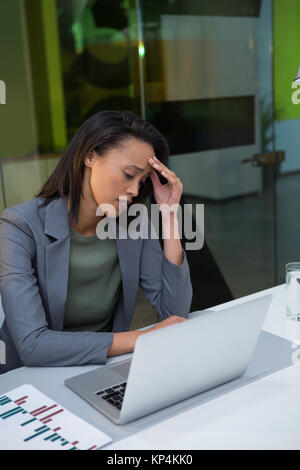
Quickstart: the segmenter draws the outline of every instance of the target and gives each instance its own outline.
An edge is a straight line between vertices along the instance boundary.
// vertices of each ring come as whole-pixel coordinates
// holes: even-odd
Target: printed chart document
[[[15,389],[0,396],[0,450],[18,449],[51,450],[94,450],[105,445],[112,440],[109,436],[105,434],[64,408],[31,385],[25,384]]]

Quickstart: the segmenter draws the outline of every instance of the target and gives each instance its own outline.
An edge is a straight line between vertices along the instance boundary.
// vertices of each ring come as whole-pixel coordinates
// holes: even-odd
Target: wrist
[[[168,240],[181,239],[180,235],[178,217],[173,214],[161,219],[162,220],[162,236],[164,240]]]
[[[154,324],[154,325],[146,327],[145,329],[141,330],[136,330],[137,334],[138,332],[138,334],[137,338],[138,337],[141,335],[145,334],[152,331],[156,329],[157,324]]]
[[[170,206],[169,206],[165,204],[161,204],[159,207],[162,219],[163,222],[166,223],[171,223],[169,222],[175,223],[173,222],[178,223],[178,219],[177,214],[178,214],[179,204],[173,204]]]
[[[134,347],[135,347],[137,339],[143,334],[144,334],[145,331],[135,330],[131,333],[135,334],[133,335],[134,341]]]

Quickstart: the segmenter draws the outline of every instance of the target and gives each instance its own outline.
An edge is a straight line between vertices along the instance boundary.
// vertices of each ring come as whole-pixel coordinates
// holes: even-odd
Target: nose
[[[134,182],[132,182],[130,186],[127,189],[127,194],[131,196],[131,198],[136,197],[138,195],[140,187],[140,185],[138,181]]]

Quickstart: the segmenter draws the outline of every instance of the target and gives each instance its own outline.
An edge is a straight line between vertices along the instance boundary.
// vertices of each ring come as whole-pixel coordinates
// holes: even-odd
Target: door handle
[[[250,162],[253,166],[259,166],[263,167],[272,165],[276,165],[284,161],[285,159],[285,151],[280,150],[282,151],[277,151],[264,153],[256,154],[249,158],[245,159],[241,161],[242,164]]]

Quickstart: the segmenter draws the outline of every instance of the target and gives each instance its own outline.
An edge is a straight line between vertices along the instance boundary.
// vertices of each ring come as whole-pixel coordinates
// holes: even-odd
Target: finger
[[[161,176],[163,176],[172,184],[176,185],[179,184],[180,180],[179,179],[176,175],[175,173],[168,169],[162,168],[161,168],[157,170],[163,175]]]
[[[175,175],[175,177],[171,174],[165,171],[166,170],[161,170],[161,173],[171,184],[176,185],[177,185],[177,178]]]
[[[156,170],[160,172],[170,183],[175,184],[176,180],[176,178],[172,175],[171,175],[161,168],[156,168]],[[158,175],[157,175],[156,171],[153,170],[158,180],[159,181]]]
[[[173,171],[169,170],[166,166],[160,163],[155,163],[153,159],[149,159],[149,161],[156,169],[158,171],[166,178],[171,185],[176,186],[181,192],[182,188],[180,180]]]
[[[157,187],[157,186],[161,185],[158,175],[156,171],[152,170],[151,174],[150,172],[150,177],[152,181],[153,186]]]
[[[165,165],[156,158],[158,157],[154,157],[154,164],[157,165],[158,165],[158,167],[163,169],[163,170],[176,177],[176,176],[175,172],[171,170]]]
[[[165,171],[170,174],[174,176],[176,176],[175,173],[170,170],[155,157],[152,158],[154,159],[149,159],[149,164],[157,170],[161,172],[161,171]]]
[[[175,317],[178,323],[179,322],[183,322],[187,320],[187,318],[183,317],[175,316]]]
[[[159,179],[158,175],[156,171],[152,169],[152,172],[150,173],[150,177],[158,181],[159,181]]]

